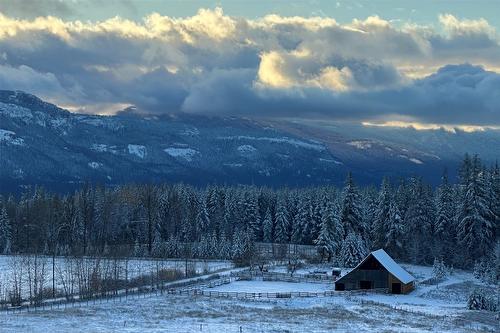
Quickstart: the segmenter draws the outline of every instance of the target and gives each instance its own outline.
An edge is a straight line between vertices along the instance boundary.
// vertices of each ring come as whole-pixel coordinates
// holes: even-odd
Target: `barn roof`
[[[404,269],[391,258],[382,248],[378,250],[370,253],[380,262],[383,267],[387,269],[392,275],[405,284],[410,283],[416,279]]]
[[[415,280],[415,278],[394,261],[383,249],[380,249],[372,252],[368,255],[353,269],[348,273],[341,277],[337,282],[341,279],[346,276],[353,271],[354,271],[360,266],[371,256],[372,256],[390,273],[404,284],[410,283]]]

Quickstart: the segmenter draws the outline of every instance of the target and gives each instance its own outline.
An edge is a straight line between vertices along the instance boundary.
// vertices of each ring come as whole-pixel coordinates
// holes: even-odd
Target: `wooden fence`
[[[70,295],[67,297],[63,297],[52,299],[46,299],[39,303],[32,304],[27,301],[18,306],[11,306],[7,303],[0,304],[0,312],[29,312],[38,309],[76,307],[80,307],[84,304],[95,304],[100,302],[119,301],[131,298],[145,297],[148,295],[153,295],[174,294],[173,290],[183,290],[189,293],[201,286],[209,285],[211,282],[220,280],[220,275],[216,273],[208,276],[200,276],[182,280],[160,283],[153,282],[151,285],[147,285],[131,288],[110,291],[109,293],[100,293],[92,295],[92,297],[81,297],[78,295]],[[207,282],[209,284],[201,284]]]
[[[287,244],[275,243],[255,243],[255,249],[257,253],[261,256],[275,259],[279,258],[283,259],[292,257],[307,258],[313,258],[319,256],[318,251],[316,246],[312,245]]]
[[[67,298],[49,299],[43,301],[39,304],[29,304],[25,301],[21,306],[15,307],[9,307],[7,303],[0,305],[0,310],[13,311],[29,311],[37,307],[45,308],[50,307],[70,306],[73,304],[80,305],[86,303],[97,302],[101,299],[106,300],[110,299],[117,300],[126,299],[135,295],[143,295],[155,293],[196,296],[219,297],[250,298],[281,298],[304,297],[325,297],[334,295],[334,291],[316,292],[227,292],[206,290],[219,286],[230,283],[236,280],[250,280],[259,279],[265,281],[279,281],[299,283],[300,282],[326,283],[334,281],[332,276],[317,274],[293,274],[278,272],[262,272],[245,270],[231,272],[227,275],[213,274],[207,278],[195,278],[186,280],[174,281],[165,283],[155,279],[150,279],[151,285],[146,285],[130,288],[114,290],[104,293],[97,293],[91,297],[83,298],[78,295],[68,295]]]
[[[320,283],[327,283],[335,281],[333,277],[325,274],[293,274],[277,272],[268,272],[246,271],[231,273],[231,276],[239,279],[240,280],[248,280],[261,279],[264,281],[277,281],[299,283],[299,282]]]
[[[335,295],[335,291],[313,292],[234,292],[214,291],[197,289],[183,290],[179,290],[173,289],[168,291],[169,294],[183,295],[196,296],[217,297],[234,298],[250,298],[254,299],[259,298],[286,298],[309,297],[330,297]]]

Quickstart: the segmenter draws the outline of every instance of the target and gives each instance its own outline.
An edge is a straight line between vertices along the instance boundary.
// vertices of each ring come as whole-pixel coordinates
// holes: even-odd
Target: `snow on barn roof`
[[[383,249],[380,249],[372,252],[363,259],[356,267],[336,281],[338,282],[346,276],[360,267],[371,255],[390,273],[404,284],[410,283],[415,280],[415,278],[394,261]]]
[[[409,283],[415,280],[415,278],[394,261],[382,248],[378,250],[371,253],[380,263],[389,272],[400,281],[405,284]]]

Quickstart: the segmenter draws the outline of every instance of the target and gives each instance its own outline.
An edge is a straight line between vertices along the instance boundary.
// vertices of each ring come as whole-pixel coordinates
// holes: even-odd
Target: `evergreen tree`
[[[245,260],[246,246],[246,236],[244,231],[240,229],[235,232],[234,238],[233,236],[232,256],[233,260],[236,264],[237,265],[242,265]]]
[[[263,225],[263,241],[267,243],[269,243],[273,242],[273,220],[271,214],[271,212],[269,208],[267,208],[264,218]]]
[[[386,236],[388,235],[387,222],[390,218],[391,196],[391,189],[388,181],[385,177],[382,182],[381,187],[378,198],[378,202],[377,207],[375,213],[375,218],[373,222],[372,234],[372,238],[375,248],[383,248],[387,242]]]
[[[213,231],[208,240],[209,244],[209,257],[212,258],[217,258],[219,251],[219,247],[220,245],[215,231]]]
[[[393,256],[397,258],[401,258],[403,254],[403,242],[405,234],[404,226],[402,218],[396,202],[393,199],[390,204],[389,214],[389,218],[387,222],[387,233],[385,237],[386,241],[385,246],[386,251],[390,252]]]
[[[246,195],[244,200],[244,204],[243,225],[248,228],[252,238],[257,240],[262,238],[261,233],[261,229],[262,229],[258,212],[257,204],[256,199],[252,192]]]
[[[286,206],[282,200],[280,200],[277,205],[276,218],[275,241],[279,243],[286,243],[289,241],[288,230],[289,226],[289,222],[287,214]]]
[[[0,212],[0,250],[2,254],[8,254],[11,252],[12,236],[10,221],[5,207],[3,207]]]
[[[344,228],[346,234],[353,232],[359,234],[357,235],[361,235],[365,232],[362,228],[362,216],[360,206],[360,201],[358,192],[356,187],[354,184],[351,173],[348,173],[345,186],[343,191],[342,200],[340,221]]]
[[[196,222],[197,238],[200,240],[204,233],[208,231],[210,223],[209,216],[206,204],[206,201],[202,198],[199,203],[198,210],[198,212],[196,216]]]
[[[406,256],[411,262],[422,264],[429,264],[432,260],[432,244],[433,224],[435,219],[434,210],[434,204],[432,196],[432,192],[428,186],[425,186],[420,178],[410,178],[409,190],[413,200],[412,200],[404,218],[404,223],[407,237],[404,240],[407,245]]]
[[[498,239],[500,236],[500,168],[497,162],[490,172],[491,178],[490,182],[491,200],[490,209],[492,213],[493,217],[494,233],[493,239]]]
[[[224,232],[222,232],[219,240],[220,244],[219,249],[219,258],[224,259],[231,259],[232,257],[232,252],[231,254],[232,249],[230,241],[229,241]]]
[[[154,234],[154,238],[152,246],[152,252],[151,254],[155,257],[164,257],[165,255],[165,248],[163,240],[159,231],[157,229]]]
[[[196,245],[195,255],[197,258],[201,258],[205,259],[209,257],[209,236],[206,234],[201,234],[201,236],[200,240]]]
[[[232,196],[227,193],[226,192],[224,207],[224,211],[221,229],[226,235],[232,235],[234,230],[235,220],[235,204]]]
[[[445,277],[447,275],[448,271],[447,267],[446,267],[442,258],[436,258],[434,259],[433,270],[433,277],[438,278],[436,279],[441,279]]]
[[[176,258],[180,255],[181,251],[181,248],[178,239],[172,235],[171,235],[166,243],[164,243],[164,247],[165,255],[169,258]]]
[[[469,179],[466,183],[465,194],[460,206],[460,218],[458,226],[458,242],[465,253],[465,263],[471,263],[474,258],[482,258],[489,254],[493,248],[494,238],[493,216],[488,203],[489,202],[485,170],[484,170],[478,157],[474,156],[470,172],[468,173]]]
[[[159,228],[160,228],[161,232],[167,235],[176,231],[172,230],[169,230],[169,226],[170,206],[169,194],[166,189],[162,189],[159,193],[158,198],[158,215],[157,219]]]
[[[299,200],[297,210],[297,214],[296,219],[298,228],[295,229],[298,235],[294,236],[292,233],[292,238],[294,239],[293,243],[298,244],[311,244],[312,240],[312,236],[314,228],[313,215],[312,207],[309,193],[306,193],[299,196]]]
[[[321,253],[325,254],[330,258],[338,254],[343,240],[343,233],[344,231],[338,219],[332,203],[328,202],[325,207],[322,213],[321,224],[320,231],[318,237],[315,241],[316,246],[318,247]]]
[[[368,248],[372,248],[374,244],[373,233],[373,221],[375,220],[377,208],[377,200],[378,194],[375,188],[371,186],[365,190],[362,196],[362,224],[365,231],[363,237],[366,241]]]
[[[368,253],[361,236],[354,233],[349,233],[342,244],[342,248],[340,254],[341,263],[342,263],[344,267],[354,267],[361,262]]]
[[[298,244],[302,243],[303,235],[303,231],[301,223],[297,215],[296,217],[292,219],[291,228],[291,235],[290,242],[293,244]]]
[[[448,263],[451,262],[454,246],[454,205],[452,188],[448,182],[448,178],[447,171],[445,171],[442,178],[442,182],[437,190],[436,201],[436,218],[434,228],[434,239],[436,255],[446,259]]]
[[[311,234],[311,239],[315,241],[318,237],[320,232],[322,220],[322,212],[324,208],[323,200],[320,199],[323,195],[323,191],[321,190],[316,193],[316,197],[314,202],[314,206],[312,209],[312,214],[311,221],[313,225],[312,227]]]

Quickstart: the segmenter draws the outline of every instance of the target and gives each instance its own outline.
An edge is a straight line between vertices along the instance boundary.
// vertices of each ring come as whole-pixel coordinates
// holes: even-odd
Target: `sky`
[[[417,127],[454,126],[479,128],[500,126],[500,18],[500,1],[425,1],[321,1],[258,1],[62,0],[0,0],[0,89],[23,90],[76,112],[112,114],[133,105],[138,112],[156,114],[181,112],[198,114],[353,121],[368,124],[413,125]]]

